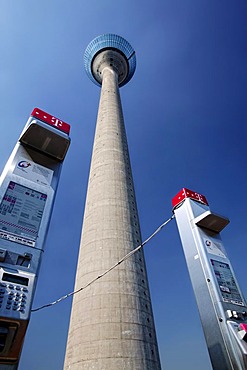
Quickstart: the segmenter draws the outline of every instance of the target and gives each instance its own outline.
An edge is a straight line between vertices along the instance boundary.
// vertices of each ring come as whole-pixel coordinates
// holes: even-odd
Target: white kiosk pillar
[[[25,334],[27,328],[40,264],[56,191],[63,161],[70,143],[69,132],[70,126],[64,122],[35,107],[6,165],[0,178],[0,370],[13,370],[17,368]]]
[[[210,211],[206,198],[202,195],[187,189],[183,188],[172,200],[175,215],[194,292],[198,307],[208,349],[212,364],[214,370],[242,370],[247,369],[247,311],[246,302],[240,290],[230,262],[228,258],[220,236],[221,230],[229,223],[228,219],[215,214]]]

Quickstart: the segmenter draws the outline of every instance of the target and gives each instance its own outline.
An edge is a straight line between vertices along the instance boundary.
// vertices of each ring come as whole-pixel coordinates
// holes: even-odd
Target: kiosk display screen
[[[21,276],[9,274],[7,273],[3,273],[2,280],[7,282],[11,282],[15,284],[19,284],[23,285],[28,286],[29,279]]]
[[[3,232],[12,234],[34,240],[37,238],[40,225],[46,201],[47,195],[11,181],[0,204],[0,230]]]

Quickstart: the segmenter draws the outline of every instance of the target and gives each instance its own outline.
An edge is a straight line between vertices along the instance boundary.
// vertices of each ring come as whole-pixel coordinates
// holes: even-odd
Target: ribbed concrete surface
[[[160,370],[160,365],[143,253],[140,251],[91,286],[74,296],[71,317],[65,361],[64,370],[123,370]],[[125,255],[141,243],[141,238],[133,184],[128,151],[116,73],[107,67],[103,71],[103,81],[93,151],[84,218],[77,272],[75,289],[80,288],[109,268]]]

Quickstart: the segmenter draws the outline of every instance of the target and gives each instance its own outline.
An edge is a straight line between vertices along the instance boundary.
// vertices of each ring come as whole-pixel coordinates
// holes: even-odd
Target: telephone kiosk
[[[56,191],[63,162],[70,144],[69,132],[71,127],[65,122],[35,107],[31,114],[17,143],[6,165],[0,178],[0,370],[17,369],[19,358],[29,319],[40,264],[43,251]]]
[[[183,188],[172,200],[174,212],[191,280],[211,361],[214,370],[242,370],[247,369],[247,309],[246,302],[241,291],[221,238],[220,233],[229,222],[227,218],[211,212],[207,200],[204,196],[189,189]]]

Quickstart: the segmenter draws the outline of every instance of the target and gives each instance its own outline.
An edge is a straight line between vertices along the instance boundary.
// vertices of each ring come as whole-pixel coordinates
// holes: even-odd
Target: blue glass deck
[[[88,76],[96,85],[101,86],[95,79],[92,73],[92,62],[94,58],[101,50],[109,48],[110,49],[116,49],[120,51],[125,56],[128,63],[129,71],[128,69],[128,74],[123,82],[119,85],[120,87],[124,85],[129,82],[133,75],[135,71],[136,65],[136,59],[135,52],[131,45],[123,38],[117,35],[113,34],[104,34],[97,37],[90,42],[85,51],[84,58],[84,65]]]

